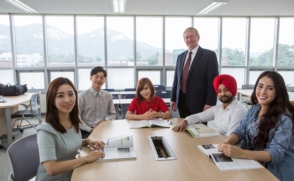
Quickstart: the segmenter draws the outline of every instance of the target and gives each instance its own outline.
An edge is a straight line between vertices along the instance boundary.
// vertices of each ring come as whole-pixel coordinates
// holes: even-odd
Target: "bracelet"
[[[163,116],[162,119],[166,118],[165,117],[165,113],[162,112]]]

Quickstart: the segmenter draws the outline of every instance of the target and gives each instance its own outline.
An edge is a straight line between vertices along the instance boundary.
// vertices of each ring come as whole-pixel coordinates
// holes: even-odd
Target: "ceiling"
[[[294,0],[227,0],[228,4],[221,7],[209,13],[208,16],[294,16]],[[183,15],[194,16],[202,9],[212,2],[214,0],[127,0],[126,5],[126,11],[123,15]],[[20,0],[42,14],[98,14],[114,15],[112,5],[112,0]],[[4,0],[0,0],[0,13],[25,13],[24,11],[17,8]]]

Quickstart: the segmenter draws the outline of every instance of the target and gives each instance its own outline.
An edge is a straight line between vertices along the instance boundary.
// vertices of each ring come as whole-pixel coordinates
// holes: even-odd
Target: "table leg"
[[[7,108],[5,109],[6,125],[6,132],[8,144],[8,148],[12,142],[12,131],[11,116],[11,108]]]

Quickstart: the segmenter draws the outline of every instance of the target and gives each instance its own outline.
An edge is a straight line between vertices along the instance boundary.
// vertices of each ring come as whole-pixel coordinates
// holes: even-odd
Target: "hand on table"
[[[234,158],[242,158],[243,151],[244,150],[240,148],[233,145],[228,144],[224,142],[222,144],[221,142],[218,146],[218,151],[223,152],[226,156]]]
[[[179,125],[174,127],[172,130],[175,132],[184,131],[187,126],[188,122],[185,120],[183,120]]]

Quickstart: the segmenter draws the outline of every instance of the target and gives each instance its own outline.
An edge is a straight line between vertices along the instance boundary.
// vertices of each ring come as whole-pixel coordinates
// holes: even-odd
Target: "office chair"
[[[136,91],[136,88],[125,88],[124,91]]]
[[[165,90],[161,91],[156,91],[156,96],[163,98],[170,98],[171,96],[171,91],[169,90]]]
[[[163,85],[154,85],[155,90],[157,91],[162,90],[166,90],[166,87]]]
[[[165,90],[161,91],[156,91],[156,96],[163,98],[170,98],[171,96],[171,91],[169,90]],[[170,103],[166,103],[167,107],[170,107]]]
[[[20,139],[11,144],[8,148],[8,154],[11,162],[12,168],[12,173],[11,171],[8,177],[8,180],[20,181],[29,180],[34,177],[36,176],[39,164],[40,164],[39,159],[39,154],[37,142],[37,134],[34,134]]]
[[[120,108],[121,108],[122,116],[123,120],[124,119],[127,111],[130,104],[122,104]],[[124,98],[125,99],[132,99],[136,97],[136,94],[126,94]]]
[[[125,99],[132,99],[136,97],[136,95],[134,94],[126,94],[125,97]]]
[[[114,92],[116,90],[114,89],[102,89],[109,92]]]
[[[28,127],[26,127],[22,128],[22,121],[25,120],[33,127],[36,129],[35,125],[31,123],[28,119],[28,118],[32,118],[37,117],[39,121],[39,123],[41,123],[43,122],[41,118],[39,117],[40,105],[40,92],[33,94],[31,98],[30,102],[28,105],[24,104],[20,104],[26,108],[23,110],[18,111],[15,113],[11,115],[11,119],[16,119],[13,124],[13,129],[14,127],[14,125],[17,120],[20,120],[20,124],[17,126],[20,131],[23,132],[23,129]]]
[[[108,92],[115,92],[115,89],[102,89]],[[112,98],[115,99],[119,98],[116,96],[118,95],[113,95],[112,93]]]

